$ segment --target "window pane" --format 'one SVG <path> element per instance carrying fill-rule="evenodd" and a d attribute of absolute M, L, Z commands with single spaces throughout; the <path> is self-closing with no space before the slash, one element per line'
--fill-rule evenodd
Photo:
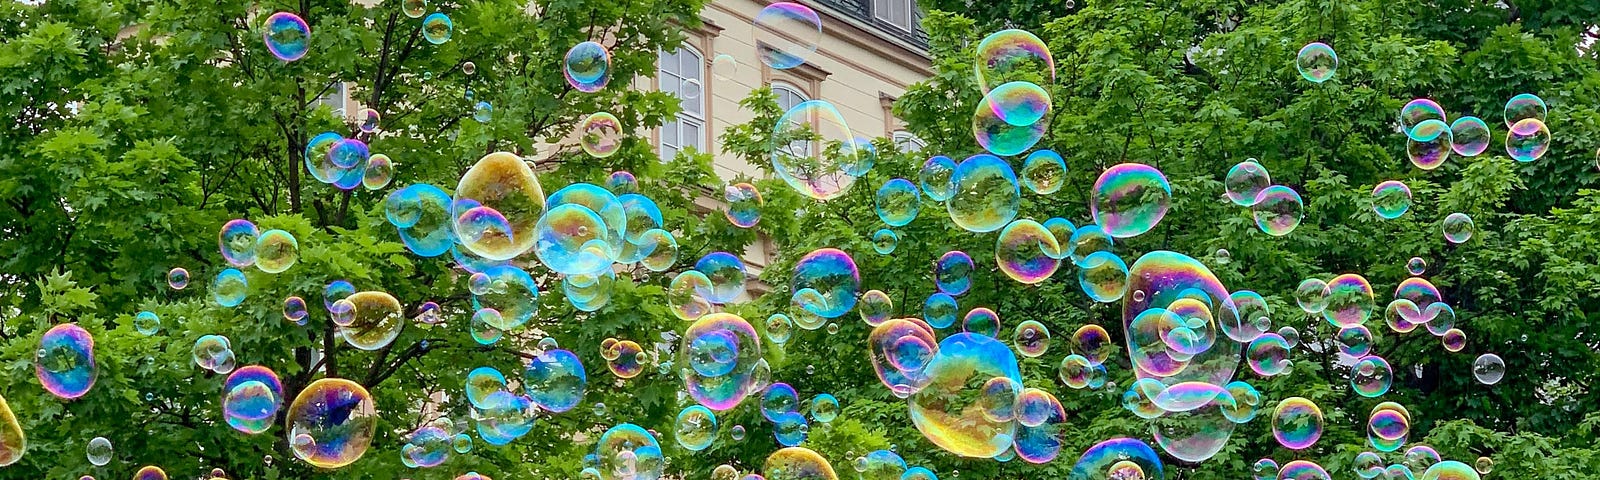
<path fill-rule="evenodd" d="M 661 148 L 661 155 L 662 161 L 667 161 L 671 160 L 676 157 L 678 150 L 677 148 L 671 146 L 663 145 Z"/>
<path fill-rule="evenodd" d="M 682 129 L 682 145 L 686 147 L 692 146 L 701 151 L 704 151 L 704 147 L 702 144 L 703 138 L 701 125 L 691 122 L 684 121 Z"/>
<path fill-rule="evenodd" d="M 681 121 L 671 121 L 664 124 L 661 130 L 661 140 L 664 145 L 668 145 L 677 146 L 681 145 L 680 136 Z"/>

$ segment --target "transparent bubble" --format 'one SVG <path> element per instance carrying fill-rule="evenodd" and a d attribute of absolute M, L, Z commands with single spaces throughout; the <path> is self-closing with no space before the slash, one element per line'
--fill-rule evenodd
<path fill-rule="evenodd" d="M 1170 207 L 1172 190 L 1166 178 L 1159 170 L 1147 165 L 1130 163 L 1124 163 L 1112 167 L 1103 172 L 1093 186 L 1090 195 L 1090 209 L 1095 221 L 1107 234 L 1117 238 L 1128 238 L 1150 231 L 1164 216 Z"/>
<path fill-rule="evenodd" d="M 793 68 L 805 63 L 807 57 L 815 51 L 821 38 L 822 24 L 820 16 L 809 7 L 797 3 L 783 2 L 775 2 L 763 8 L 754 19 L 756 47 L 761 61 L 770 67 L 779 70 Z"/>
<path fill-rule="evenodd" d="M 715 77 L 720 80 L 730 80 L 737 74 L 738 70 L 739 64 L 733 56 L 726 54 L 719 54 L 712 60 L 712 72 Z"/>
<path fill-rule="evenodd" d="M 268 17 L 263 24 L 263 40 L 272 55 L 282 61 L 295 61 L 301 59 L 308 53 L 311 30 L 307 23 L 299 16 L 289 12 L 277 12 Z"/>
<path fill-rule="evenodd" d="M 970 289 L 972 282 L 971 276 L 975 266 L 970 256 L 961 251 L 949 251 L 942 255 L 935 263 L 934 273 L 935 285 L 941 293 L 946 293 L 952 295 L 960 295 L 965 293 Z"/>
<path fill-rule="evenodd" d="M 893 227 L 904 226 L 914 220 L 918 214 L 920 194 L 914 184 L 908 180 L 900 178 L 896 178 L 887 182 L 877 190 L 874 204 L 877 215 L 886 224 Z"/>
<path fill-rule="evenodd" d="M 743 228 L 752 228 L 760 221 L 760 209 L 764 203 L 760 193 L 754 185 L 747 183 L 737 183 L 727 186 L 724 190 L 724 199 L 728 205 L 725 214 L 726 218 L 735 226 Z"/>
<path fill-rule="evenodd" d="M 975 108 L 972 120 L 972 127 L 975 140 L 987 151 L 996 155 L 1007 156 L 1017 155 L 1031 148 L 1041 139 L 1049 125 L 1049 121 L 1040 121 L 1050 111 L 1050 96 L 1039 86 L 1029 82 L 1018 81 L 1003 84 L 988 92 Z"/>
<path fill-rule="evenodd" d="M 956 188 L 953 178 L 957 165 L 951 158 L 942 155 L 938 155 L 929 158 L 919 170 L 919 180 L 922 191 L 932 200 L 942 202 L 948 200 L 956 194 Z"/>
<path fill-rule="evenodd" d="M 1307 278 L 1298 285 L 1295 292 L 1295 300 L 1302 310 L 1309 314 L 1317 314 L 1322 312 L 1327 308 L 1328 302 L 1326 295 L 1328 284 L 1322 280 L 1314 278 Z"/>
<path fill-rule="evenodd" d="M 1281 336 L 1275 333 L 1268 333 L 1260 336 L 1250 342 L 1244 353 L 1248 364 L 1255 373 L 1262 376 L 1271 376 L 1283 373 L 1288 366 L 1288 352 L 1290 347 L 1287 341 Z"/>
<path fill-rule="evenodd" d="M 1506 151 L 1511 158 L 1520 162 L 1531 162 L 1542 158 L 1549 148 L 1551 143 L 1551 133 L 1547 126 L 1541 120 L 1529 118 L 1517 122 L 1511 128 L 1506 137 Z"/>
<path fill-rule="evenodd" d="M 435 45 L 439 45 L 449 41 L 453 32 L 453 21 L 446 15 L 442 13 L 436 12 L 425 17 L 422 23 L 423 38 L 427 41 Z"/>
<path fill-rule="evenodd" d="M 1480 456 L 1474 463 L 1474 470 L 1481 474 L 1489 474 L 1493 470 L 1494 462 L 1491 458 L 1484 456 Z"/>
<path fill-rule="evenodd" d="M 1475 226 L 1473 220 L 1465 214 L 1461 213 L 1452 213 L 1446 217 L 1442 223 L 1442 229 L 1445 239 L 1449 242 L 1455 244 L 1463 243 L 1469 240 L 1475 232 Z"/>
<path fill-rule="evenodd" d="M 1041 84 L 1053 83 L 1055 76 L 1055 63 L 1048 47 L 1042 39 L 1027 31 L 1016 29 L 1004 29 L 986 36 L 976 47 L 975 73 L 980 87 L 987 92 L 1013 81 L 1028 81 Z"/>
<path fill-rule="evenodd" d="M 1466 157 L 1472 157 L 1478 155 L 1487 150 L 1489 144 L 1492 137 L 1492 133 L 1484 121 L 1476 117 L 1467 116 L 1456 119 L 1450 126 L 1452 149 L 1456 154 Z"/>
<path fill-rule="evenodd" d="M 1339 60 L 1337 55 L 1331 47 L 1321 42 L 1313 42 L 1303 47 L 1298 53 L 1295 61 L 1297 70 L 1303 78 L 1314 83 L 1322 83 L 1333 77 L 1339 65 Z"/>
<path fill-rule="evenodd" d="M 1088 256 L 1079 266 L 1078 278 L 1080 287 L 1089 298 L 1097 302 L 1108 303 L 1122 299 L 1129 285 L 1129 270 L 1127 265 L 1120 257 L 1105 251 L 1098 251 Z"/>
<path fill-rule="evenodd" d="M 893 312 L 893 303 L 888 294 L 878 290 L 869 290 L 863 294 L 858 304 L 858 309 L 861 316 L 868 325 L 876 326 L 889 319 Z"/>
<path fill-rule="evenodd" d="M 952 221 L 958 226 L 969 231 L 982 233 L 998 230 L 1008 224 L 1016 217 L 1020 203 L 1020 189 L 1017 178 L 1008 163 L 992 155 L 980 154 L 968 158 L 955 167 L 951 177 L 954 185 L 954 195 L 948 198 L 946 207 Z"/>
<path fill-rule="evenodd" d="M 88 442 L 86 450 L 86 456 L 88 461 L 95 466 L 103 466 L 109 463 L 112 458 L 113 452 L 113 447 L 110 441 L 104 437 L 95 437 Z M 10 446 L 11 442 L 6 442 L 6 445 Z"/>
<path fill-rule="evenodd" d="M 1357 325 L 1340 329 L 1334 339 L 1341 352 L 1355 358 L 1365 357 L 1371 351 L 1373 338 L 1371 332 L 1364 326 Z"/>
<path fill-rule="evenodd" d="M 1448 121 L 1447 116 L 1442 106 L 1433 100 L 1425 98 L 1417 98 L 1404 105 L 1400 111 L 1398 119 L 1404 132 L 1412 139 L 1417 140 L 1422 139 L 1417 135 L 1416 128 L 1426 121 L 1432 120 L 1443 123 Z"/>
<path fill-rule="evenodd" d="M 1386 181 L 1377 185 L 1372 192 L 1373 210 L 1380 217 L 1386 219 L 1396 219 L 1408 211 L 1412 203 L 1412 193 L 1409 187 L 1398 181 Z"/>
<path fill-rule="evenodd" d="M 1045 149 L 1035 151 L 1029 154 L 1022 168 L 1018 173 L 1023 186 L 1036 194 L 1047 195 L 1055 193 L 1065 184 L 1066 166 L 1061 156 L 1052 150 Z"/>
<path fill-rule="evenodd" d="M 1091 263 L 1089 257 L 1097 253 L 1110 253 L 1115 243 L 1114 239 L 1099 226 L 1094 224 L 1090 224 L 1079 227 L 1073 232 L 1064 248 L 1074 264 L 1081 268 L 1089 268 L 1094 266 L 1098 263 Z M 1102 259 L 1106 257 L 1096 257 Z"/>
<path fill-rule="evenodd" d="M 181 267 L 175 267 L 168 272 L 167 277 L 167 283 L 169 287 L 174 290 L 181 290 L 187 287 L 190 276 L 188 271 Z"/>
<path fill-rule="evenodd" d="M 923 318 L 934 328 L 947 328 L 953 325 L 959 312 L 958 303 L 954 297 L 949 294 L 941 292 L 930 295 L 926 300 L 923 309 Z"/>
<path fill-rule="evenodd" d="M 1546 118 L 1548 109 L 1543 99 L 1533 94 L 1526 93 L 1513 96 L 1506 104 L 1504 108 L 1504 124 L 1509 128 L 1513 127 L 1522 120 L 1533 119 L 1543 122 Z"/>
<path fill-rule="evenodd" d="M 998 268 L 1008 277 L 1023 284 L 1037 284 L 1050 278 L 1058 269 L 1062 257 L 1061 248 L 1055 236 L 1044 226 L 1030 219 L 1020 219 L 1012 222 L 1004 228 L 996 239 L 995 255 Z"/>
<path fill-rule="evenodd" d="M 1343 328 L 1359 326 L 1368 320 L 1375 305 L 1374 294 L 1371 284 L 1362 276 L 1354 274 L 1342 274 L 1327 282 L 1323 294 L 1324 307 L 1321 313 L 1325 320 L 1336 327 Z"/>
<path fill-rule="evenodd" d="M 1227 173 L 1224 183 L 1226 196 L 1235 204 L 1241 206 L 1253 206 L 1259 193 L 1271 185 L 1270 175 L 1266 168 L 1258 163 L 1252 158 L 1234 165 Z"/>
<path fill-rule="evenodd" d="M 402 4 L 402 10 L 409 18 L 421 18 L 426 12 L 428 4 L 428 0 L 404 0 Z"/>
<path fill-rule="evenodd" d="M 704 87 L 698 79 L 690 78 L 683 81 L 679 88 L 678 97 L 684 100 L 697 100 L 703 93 Z"/>
<path fill-rule="evenodd" d="M 493 118 L 493 106 L 490 102 L 485 100 L 486 101 L 479 101 L 473 105 L 472 119 L 480 123 L 489 123 Z"/>
<path fill-rule="evenodd" d="M 747 273 L 745 263 L 738 257 L 728 252 L 713 252 L 704 256 L 695 263 L 695 270 L 703 274 L 708 282 L 704 284 L 696 283 L 696 294 L 713 303 L 722 304 L 731 302 L 744 295 Z"/>
<path fill-rule="evenodd" d="M 217 305 L 227 308 L 235 307 L 242 303 L 249 293 L 249 284 L 245 275 L 237 269 L 230 268 L 222 271 L 213 279 L 210 288 L 213 299 Z"/>
<path fill-rule="evenodd" d="M 1506 369 L 1504 361 L 1496 354 L 1492 353 L 1481 354 L 1473 363 L 1472 372 L 1475 378 L 1481 383 L 1487 385 L 1493 385 L 1499 382 L 1503 378 L 1506 373 Z"/>
<path fill-rule="evenodd" d="M 1088 324 L 1081 327 L 1074 332 L 1072 339 L 1072 351 L 1076 354 L 1083 356 L 1089 365 L 1100 365 L 1116 350 L 1116 346 L 1112 341 L 1110 336 L 1103 326 L 1094 324 Z"/>
<path fill-rule="evenodd" d="M 1302 450 L 1311 446 L 1319 439 L 1323 432 L 1324 422 L 1322 411 L 1315 403 L 1302 397 L 1291 397 L 1280 402 L 1274 412 L 1272 426 L 1274 436 L 1281 445 L 1292 450 Z"/>
<path fill-rule="evenodd" d="M 339 468 L 355 462 L 366 452 L 376 432 L 377 414 L 373 399 L 364 388 L 354 382 L 335 378 L 324 378 L 313 382 L 302 390 L 290 406 L 287 415 L 288 434 L 291 439 L 291 448 L 296 457 L 318 468 Z"/>
<path fill-rule="evenodd" d="M 861 147 L 839 110 L 831 103 L 821 100 L 809 100 L 796 105 L 784 113 L 776 123 L 772 138 L 774 143 L 771 159 L 774 173 L 801 194 L 816 200 L 829 200 L 843 195 L 866 170 L 871 158 L 871 152 Z M 767 6 L 768 10 L 785 5 L 796 5 L 782 2 Z"/>
<path fill-rule="evenodd" d="M 990 381 L 999 377 L 1012 385 L 1022 385 L 1015 356 L 1005 345 L 989 337 L 967 333 L 949 336 L 939 344 L 937 352 L 922 371 L 928 380 L 927 386 L 911 396 L 911 415 L 914 425 L 934 444 L 950 452 L 969 457 L 992 458 L 1009 449 L 1016 434 L 1016 424 L 1005 417 L 995 415 L 995 407 L 1011 405 L 1012 400 L 1004 399 L 995 402 L 992 396 L 979 394 Z"/>
<path fill-rule="evenodd" d="M 1467 341 L 1465 333 L 1459 329 L 1455 328 L 1449 328 L 1441 337 L 1441 343 L 1446 350 L 1453 353 L 1458 352 L 1464 349 Z"/>
<path fill-rule="evenodd" d="M 993 338 L 998 338 L 1001 327 L 1000 320 L 998 314 L 992 310 L 987 308 L 980 307 L 970 310 L 963 319 L 962 331 L 982 335 Z"/>
<path fill-rule="evenodd" d="M 1437 168 L 1448 159 L 1453 150 L 1453 134 L 1449 126 L 1440 120 L 1430 119 L 1421 122 L 1408 131 L 1407 154 L 1412 163 L 1423 170 L 1432 170 Z"/>
<path fill-rule="evenodd" d="M 1352 391 L 1364 397 L 1371 398 L 1376 398 L 1388 392 L 1392 385 L 1394 377 L 1393 369 L 1385 359 L 1377 356 L 1369 356 L 1359 359 L 1351 368 L 1351 376 L 1350 380 Z"/>
<path fill-rule="evenodd" d="M 1256 224 L 1261 231 L 1273 236 L 1283 236 L 1289 234 L 1299 225 L 1304 214 L 1304 204 L 1299 194 L 1288 186 L 1274 185 L 1263 190 L 1259 193 L 1252 208 L 1252 213 Z"/>
<path fill-rule="evenodd" d="M 1253 476 L 1254 480 L 1277 480 L 1280 468 L 1277 462 L 1269 458 L 1264 458 L 1255 462 L 1252 466 Z"/>
<path fill-rule="evenodd" d="M 257 258 L 257 246 L 260 233 L 255 224 L 243 219 L 236 219 L 225 223 L 219 233 L 219 248 L 225 261 L 236 267 L 247 267 L 255 263 Z"/>
<path fill-rule="evenodd" d="M 718 422 L 714 413 L 708 408 L 698 405 L 693 405 L 684 409 L 677 415 L 674 425 L 674 437 L 678 444 L 691 451 L 700 451 L 710 446 L 715 439 L 718 431 Z"/>
<path fill-rule="evenodd" d="M 587 41 L 573 46 L 565 55 L 563 72 L 568 84 L 578 91 L 588 93 L 597 92 L 608 84 L 611 65 L 611 56 L 609 50 L 599 42 Z"/>
<path fill-rule="evenodd" d="M 160 329 L 162 324 L 159 316 L 152 312 L 146 311 L 142 311 L 134 316 L 132 323 L 136 331 L 142 335 L 148 336 L 156 334 Z"/>
<path fill-rule="evenodd" d="M 888 255 L 894 252 L 897 246 L 900 237 L 894 231 L 887 229 L 880 229 L 873 234 L 871 239 L 874 251 L 881 255 Z"/>

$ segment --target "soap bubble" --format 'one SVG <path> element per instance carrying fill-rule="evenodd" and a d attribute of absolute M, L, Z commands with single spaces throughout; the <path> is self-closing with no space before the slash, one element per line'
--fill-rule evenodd
<path fill-rule="evenodd" d="M 460 246 L 474 254 L 493 261 L 508 260 L 532 249 L 541 236 L 536 231 L 536 225 L 544 219 L 546 201 L 536 176 L 527 163 L 515 154 L 504 152 L 496 152 L 484 156 L 462 175 L 452 200 L 453 205 L 469 199 L 498 213 L 505 218 L 511 229 L 505 235 L 485 235 L 474 238 L 464 231 L 464 225 L 457 221 L 451 222 Z"/>
<path fill-rule="evenodd" d="M 822 248 L 807 254 L 796 263 L 791 280 L 792 291 L 797 294 L 804 290 L 811 290 L 818 294 L 818 299 L 806 301 L 802 306 L 806 311 L 823 318 L 837 318 L 847 313 L 855 307 L 857 294 L 860 287 L 860 274 L 853 259 L 846 253 L 840 250 L 831 248 Z M 967 264 L 971 264 L 969 257 Z"/>
<path fill-rule="evenodd" d="M 181 290 L 187 287 L 190 276 L 188 271 L 181 267 L 175 267 L 168 272 L 167 277 L 167 283 L 169 287 L 174 290 Z"/>
<path fill-rule="evenodd" d="M 1042 138 L 1050 123 L 1039 119 L 1049 112 L 1049 96 L 1043 89 L 1030 82 L 1011 82 L 999 86 L 988 92 L 975 108 L 972 119 L 972 127 L 975 141 L 987 151 L 996 155 L 1007 156 L 1016 155 L 1033 147 Z"/>
<path fill-rule="evenodd" d="M 923 318 L 934 328 L 947 328 L 954 324 L 958 311 L 958 303 L 954 297 L 947 293 L 939 292 L 931 295 L 926 299 L 923 309 Z"/>
<path fill-rule="evenodd" d="M 1080 266 L 1078 277 L 1080 287 L 1091 300 L 1103 303 L 1109 303 L 1122 299 L 1127 289 L 1129 281 L 1129 272 L 1127 264 L 1119 257 L 1109 252 L 1101 251 L 1089 255 Z"/>
<path fill-rule="evenodd" d="M 1410 422 L 1410 413 L 1402 406 L 1393 402 L 1383 402 L 1374 407 L 1370 414 L 1367 426 L 1369 444 L 1380 451 L 1387 452 L 1393 452 L 1406 442 L 1409 434 Z"/>
<path fill-rule="evenodd" d="M 874 251 L 881 255 L 887 255 L 893 253 L 897 246 L 900 237 L 894 231 L 887 229 L 880 229 L 873 234 L 871 239 Z"/>
<path fill-rule="evenodd" d="M 1161 459 L 1149 445 L 1137 439 L 1119 437 L 1103 441 L 1087 449 L 1074 464 L 1067 477 L 1074 480 L 1125 480 L 1109 476 L 1114 467 L 1126 462 L 1134 464 L 1149 479 L 1165 479 Z"/>
<path fill-rule="evenodd" d="M 825 423 L 831 422 L 836 419 L 839 413 L 839 402 L 833 395 L 824 393 L 817 395 L 810 400 L 810 412 L 812 419 L 818 422 Z"/>
<path fill-rule="evenodd" d="M 858 305 L 859 312 L 864 321 L 869 325 L 875 326 L 887 320 L 893 312 L 893 301 L 887 294 L 878 290 L 870 290 L 862 295 Z"/>
<path fill-rule="evenodd" d="M 875 210 L 879 218 L 886 224 L 892 227 L 904 226 L 914 220 L 918 214 L 920 194 L 914 184 L 908 180 L 900 178 L 896 178 L 887 182 L 876 191 L 874 204 Z"/>
<path fill-rule="evenodd" d="M 979 86 L 986 93 L 1008 82 L 1023 80 L 1044 84 L 1053 83 L 1055 76 L 1055 63 L 1047 45 L 1037 36 L 1027 31 L 1016 29 L 1005 29 L 989 34 L 976 47 L 976 62 L 974 69 Z"/>
<path fill-rule="evenodd" d="M 764 203 L 760 194 L 754 185 L 747 183 L 737 183 L 727 186 L 724 190 L 724 199 L 728 205 L 725 216 L 733 225 L 743 228 L 752 228 L 760 221 L 760 209 Z"/>
<path fill-rule="evenodd" d="M 697 286 L 695 293 L 713 303 L 720 304 L 729 303 L 745 293 L 745 285 L 747 273 L 745 263 L 735 255 L 725 252 L 713 252 L 704 256 L 695 263 L 695 270 L 704 274 L 709 283 L 702 286 Z"/>
<path fill-rule="evenodd" d="M 1452 213 L 1446 217 L 1442 223 L 1442 228 L 1445 239 L 1449 242 L 1455 244 L 1463 243 L 1469 240 L 1475 232 L 1475 226 L 1473 220 L 1465 214 L 1461 213 Z"/>
<path fill-rule="evenodd" d="M 963 332 L 968 332 L 983 335 L 993 338 L 997 338 L 1001 329 L 1000 320 L 997 313 L 992 310 L 987 308 L 980 307 L 973 309 L 967 313 L 963 320 L 962 328 Z"/>
<path fill-rule="evenodd" d="M 1456 154 L 1466 157 L 1476 156 L 1487 150 L 1492 134 L 1486 123 L 1477 117 L 1468 116 L 1459 118 L 1450 125 L 1452 149 Z"/>
<path fill-rule="evenodd" d="M 952 174 L 954 185 L 954 195 L 948 198 L 946 206 L 952 222 L 965 230 L 982 233 L 998 230 L 1008 224 L 1016 217 L 1020 203 L 1020 190 L 1017 178 L 1008 163 L 992 155 L 980 154 L 968 158 L 956 166 Z"/>
<path fill-rule="evenodd" d="M 1506 370 L 1504 361 L 1497 355 L 1493 353 L 1481 354 L 1473 363 L 1472 372 L 1475 378 L 1481 383 L 1487 385 L 1493 385 L 1497 383 L 1504 377 Z"/>
<path fill-rule="evenodd" d="M 965 293 L 970 289 L 972 281 L 971 276 L 975 267 L 971 257 L 964 252 L 958 250 L 946 252 L 935 263 L 934 274 L 935 284 L 940 292 L 952 295 L 960 295 Z"/>
<path fill-rule="evenodd" d="M 608 84 L 611 65 L 611 56 L 609 50 L 598 42 L 586 41 L 575 45 L 565 53 L 563 73 L 569 85 L 580 92 L 589 93 L 597 92 Z"/>
<path fill-rule="evenodd" d="M 1049 348 L 1051 336 L 1048 328 L 1040 322 L 1032 320 L 1028 320 L 1018 324 L 1012 338 L 1013 344 L 1019 353 L 1025 357 L 1035 358 L 1044 354 Z"/>
<path fill-rule="evenodd" d="M 1364 397 L 1371 398 L 1376 398 L 1388 392 L 1392 385 L 1394 377 L 1393 369 L 1387 361 L 1381 357 L 1375 356 L 1369 356 L 1359 359 L 1351 368 L 1351 390 Z"/>
<path fill-rule="evenodd" d="M 576 355 L 571 351 L 552 348 L 544 351 L 531 360 L 524 372 L 523 388 L 528 394 L 532 402 L 542 410 L 554 413 L 566 412 L 576 407 L 583 399 L 587 385 L 587 377 L 583 366 Z"/>
<path fill-rule="evenodd" d="M 295 61 L 304 57 L 309 50 L 310 26 L 299 16 L 289 12 L 277 12 L 268 17 L 263 24 L 263 40 L 270 53 L 279 60 L 288 61 Z"/>
<path fill-rule="evenodd" d="M 928 159 L 919 170 L 919 180 L 922 192 L 935 201 L 943 202 L 954 196 L 956 192 L 953 176 L 957 166 L 953 160 L 946 156 L 936 155 Z"/>
<path fill-rule="evenodd" d="M 453 21 L 446 15 L 439 12 L 435 12 L 424 18 L 422 24 L 423 38 L 431 44 L 438 45 L 448 42 L 452 36 L 453 30 Z"/>
<path fill-rule="evenodd" d="M 392 183 L 395 163 L 385 154 L 375 154 L 370 157 L 366 168 L 363 172 L 361 183 L 368 190 L 380 190 Z"/>
<path fill-rule="evenodd" d="M 1255 204 L 1258 193 L 1272 185 L 1270 175 L 1266 168 L 1258 163 L 1253 158 L 1237 164 L 1228 171 L 1224 182 L 1225 194 L 1234 204 L 1247 207 Z"/>
<path fill-rule="evenodd" d="M 94 339 L 88 331 L 75 324 L 66 323 L 56 325 L 45 332 L 40 338 L 34 359 L 35 374 L 46 391 L 59 398 L 70 400 L 82 397 L 92 388 L 99 373 L 94 350 Z"/>
<path fill-rule="evenodd" d="M 730 80 L 737 74 L 738 70 L 739 64 L 733 56 L 726 54 L 719 54 L 712 60 L 712 71 L 714 76 L 720 80 Z"/>
<path fill-rule="evenodd" d="M 1299 194 L 1291 188 L 1280 185 L 1275 185 L 1262 190 L 1257 196 L 1256 201 L 1252 208 L 1252 213 L 1256 224 L 1261 231 L 1273 236 L 1283 236 L 1292 232 L 1300 223 L 1304 213 L 1304 204 Z"/>
<path fill-rule="evenodd" d="M 775 2 L 763 8 L 754 18 L 756 48 L 762 62 L 772 68 L 780 70 L 793 68 L 805 63 L 807 57 L 817 49 L 822 34 L 822 24 L 820 16 L 810 8 L 797 3 L 785 2 Z"/>
<path fill-rule="evenodd" d="M 1066 166 L 1061 156 L 1052 150 L 1044 149 L 1035 151 L 1029 154 L 1025 161 L 1023 168 L 1018 172 L 1022 184 L 1034 193 L 1044 195 L 1055 194 L 1065 184 Z"/>
<path fill-rule="evenodd" d="M 365 453 L 374 438 L 378 419 L 374 402 L 367 390 L 355 382 L 337 378 L 323 378 L 313 382 L 302 390 L 290 406 L 286 416 L 291 448 L 295 456 L 317 468 L 330 469 L 342 467 L 355 462 Z"/>
<path fill-rule="evenodd" d="M 1072 234 L 1068 242 L 1062 246 L 1075 265 L 1081 268 L 1088 268 L 1093 267 L 1098 263 L 1092 263 L 1088 258 L 1097 253 L 1110 253 L 1115 243 L 1115 239 L 1099 226 L 1094 224 L 1089 224 L 1077 228 Z M 1095 257 L 1100 260 L 1106 257 Z"/>
<path fill-rule="evenodd" d="M 271 427 L 285 399 L 283 387 L 277 374 L 268 368 L 256 365 L 252 365 L 236 369 L 226 380 L 223 387 L 222 408 L 225 420 L 233 429 L 249 434 L 263 433 Z"/>
<path fill-rule="evenodd" d="M 349 325 L 340 325 L 339 332 L 348 344 L 362 350 L 373 351 L 387 346 L 397 338 L 406 323 L 402 306 L 396 298 L 386 292 L 376 291 L 367 291 L 354 294 L 340 302 L 349 302 L 353 307 L 353 317 Z"/>
<path fill-rule="evenodd" d="M 1057 242 L 1056 237 L 1042 225 L 1030 219 L 1020 219 L 1012 222 L 1003 229 L 996 240 L 995 255 L 998 268 L 1009 278 L 1024 284 L 1037 284 L 1050 278 L 1059 267 L 1061 255 L 1061 247 Z"/>
<path fill-rule="evenodd" d="M 1373 204 L 1373 210 L 1380 217 L 1384 219 L 1395 219 L 1407 212 L 1412 204 L 1412 192 L 1404 183 L 1397 181 L 1385 181 L 1377 185 L 1372 192 Z"/>
<path fill-rule="evenodd" d="M 236 219 L 225 223 L 219 233 L 219 248 L 225 261 L 229 264 L 238 267 L 247 267 L 255 263 L 257 258 L 257 246 L 260 233 L 255 224 L 243 219 Z"/>
<path fill-rule="evenodd" d="M 1096 223 L 1108 234 L 1117 238 L 1128 238 L 1150 231 L 1164 216 L 1170 207 L 1172 189 L 1166 178 L 1160 171 L 1148 165 L 1129 163 L 1123 163 L 1112 167 L 1103 172 L 1093 186 L 1090 196 L 1090 209 Z"/>
<path fill-rule="evenodd" d="M 1333 326 L 1343 328 L 1359 326 L 1367 321 L 1374 306 L 1374 294 L 1371 285 L 1364 277 L 1354 274 L 1342 274 L 1327 282 L 1322 296 L 1324 304 L 1321 314 Z"/>
<path fill-rule="evenodd" d="M 607 158 L 619 151 L 624 138 L 621 121 L 611 113 L 605 112 L 596 112 L 586 117 L 576 128 L 579 135 L 579 142 L 582 149 L 588 154 L 596 158 Z"/>
<path fill-rule="evenodd" d="M 1512 126 L 1506 137 L 1506 151 L 1511 158 L 1520 162 L 1531 162 L 1542 158 L 1549 148 L 1551 143 L 1551 134 L 1547 126 L 1541 120 L 1530 118 L 1521 120 Z"/>
<path fill-rule="evenodd" d="M 788 110 L 778 119 L 772 137 L 774 143 L 771 160 L 774 174 L 803 195 L 816 200 L 829 200 L 843 195 L 866 170 L 865 166 L 871 159 L 871 153 L 860 147 L 842 114 L 833 104 L 822 100 L 809 100 L 796 105 Z M 770 5 L 767 9 L 792 4 L 780 2 Z"/>
<path fill-rule="evenodd" d="M 113 454 L 113 447 L 110 441 L 104 437 L 95 437 L 88 442 L 86 449 L 86 456 L 88 461 L 95 466 L 103 466 L 109 463 Z M 3 443 L 8 446 L 14 445 L 9 441 Z"/>
<path fill-rule="evenodd" d="M 718 422 L 714 413 L 708 408 L 698 405 L 692 405 L 684 409 L 677 415 L 674 425 L 675 439 L 680 446 L 692 451 L 700 451 L 706 449 L 716 439 Z"/>
<path fill-rule="evenodd" d="M 767 457 L 762 470 L 766 475 L 766 480 L 839 480 L 831 465 L 825 458 L 814 451 L 801 447 L 789 447 L 775 451 Z"/>
<path fill-rule="evenodd" d="M 1372 335 L 1366 327 L 1358 325 L 1349 327 L 1341 328 L 1334 338 L 1341 352 L 1354 358 L 1361 358 L 1369 354 L 1372 346 Z"/>
<path fill-rule="evenodd" d="M 1303 78 L 1314 83 L 1322 83 L 1330 79 L 1335 73 L 1339 65 L 1339 60 L 1337 55 L 1331 47 L 1321 42 L 1314 42 L 1304 46 L 1298 53 L 1295 61 L 1297 70 Z"/>
<path fill-rule="evenodd" d="M 142 311 L 134 316 L 132 323 L 136 331 L 142 335 L 148 336 L 153 335 L 159 331 L 161 327 L 161 322 L 159 318 L 155 313 L 147 311 Z"/>
<path fill-rule="evenodd" d="M 1546 118 L 1548 110 L 1545 102 L 1538 96 L 1526 93 L 1513 96 L 1506 104 L 1504 108 L 1504 123 L 1509 128 L 1513 127 L 1522 120 L 1533 119 L 1543 122 Z"/>
<path fill-rule="evenodd" d="M 1448 158 L 1452 151 L 1454 141 L 1452 132 L 1449 126 L 1441 120 L 1429 119 L 1419 123 L 1408 131 L 1407 148 L 1407 154 L 1412 163 L 1419 168 L 1426 170 L 1432 170 L 1438 168 Z"/>

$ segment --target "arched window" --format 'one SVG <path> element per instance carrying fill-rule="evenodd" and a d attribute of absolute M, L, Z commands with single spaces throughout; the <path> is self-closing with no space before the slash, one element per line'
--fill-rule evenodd
<path fill-rule="evenodd" d="M 920 151 L 926 147 L 928 143 L 909 132 L 901 130 L 893 132 L 893 140 L 898 149 L 902 152 L 911 153 Z"/>
<path fill-rule="evenodd" d="M 667 122 L 661 127 L 659 142 L 659 152 L 663 161 L 673 159 L 681 149 L 690 148 L 705 152 L 705 132 L 704 58 L 698 51 L 687 45 L 677 50 L 660 52 L 658 66 L 658 90 L 680 97 L 681 108 L 675 120 Z M 697 90 L 693 99 L 685 99 L 683 92 L 690 89 Z"/>
<path fill-rule="evenodd" d="M 800 89 L 790 84 L 774 81 L 771 86 L 772 91 L 776 95 L 779 109 L 786 111 L 810 99 Z M 790 143 L 785 149 L 789 153 L 799 157 L 805 157 L 810 155 L 812 142 L 808 141 L 798 140 Z"/>

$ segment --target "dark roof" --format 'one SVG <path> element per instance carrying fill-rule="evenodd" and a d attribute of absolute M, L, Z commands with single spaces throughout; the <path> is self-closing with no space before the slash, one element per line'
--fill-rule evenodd
<path fill-rule="evenodd" d="M 912 31 L 906 31 L 901 27 L 876 17 L 873 12 L 874 6 L 872 0 L 809 0 L 813 3 L 828 7 L 874 28 L 884 35 L 908 42 L 921 49 L 926 50 L 928 46 L 928 36 L 919 26 Z M 914 11 L 914 15 L 920 19 L 920 11 Z"/>

